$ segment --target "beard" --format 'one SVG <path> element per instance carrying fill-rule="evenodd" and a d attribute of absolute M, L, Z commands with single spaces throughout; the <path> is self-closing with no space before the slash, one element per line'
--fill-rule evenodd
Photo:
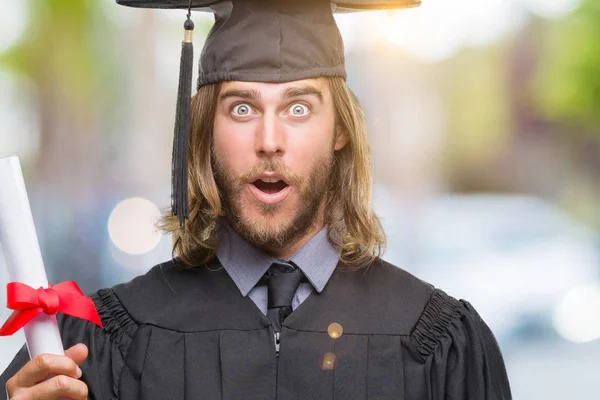
<path fill-rule="evenodd" d="M 232 176 L 226 164 L 213 155 L 213 170 L 215 174 L 215 180 L 220 191 L 224 215 L 238 234 L 257 247 L 272 249 L 283 248 L 305 235 L 323 217 L 320 212 L 321 205 L 326 203 L 326 197 L 333 170 L 333 151 L 317 161 L 305 179 L 292 171 L 279 160 L 270 159 L 260 162 L 247 172 L 238 176 Z M 289 217 L 285 218 L 275 225 L 268 223 L 290 198 L 288 197 L 276 204 L 266 204 L 255 200 L 252 206 L 258 206 L 260 213 L 259 218 L 253 218 L 244 213 L 244 208 L 250 206 L 243 203 L 244 190 L 252 178 L 264 171 L 273 171 L 285 177 L 286 182 L 296 190 L 297 194 L 294 210 Z"/>

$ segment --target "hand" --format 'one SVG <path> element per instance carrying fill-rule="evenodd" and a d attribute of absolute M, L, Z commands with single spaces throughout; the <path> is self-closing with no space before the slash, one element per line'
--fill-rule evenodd
<path fill-rule="evenodd" d="M 88 348 L 83 344 L 77 344 L 65 351 L 65 356 L 61 356 L 49 354 L 42 354 L 32 359 L 7 381 L 6 388 L 10 400 L 52 400 L 66 397 L 76 400 L 85 400 L 89 392 L 86 384 L 78 379 L 81 377 L 81 371 L 79 367 L 88 356 Z M 48 379 L 48 375 L 55 375 Z"/>

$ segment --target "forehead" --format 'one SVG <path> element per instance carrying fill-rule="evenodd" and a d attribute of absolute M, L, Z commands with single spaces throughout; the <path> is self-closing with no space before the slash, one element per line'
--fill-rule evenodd
<path fill-rule="evenodd" d="M 320 77 L 281 83 L 254 82 L 234 81 L 226 81 L 221 84 L 220 94 L 234 90 L 258 92 L 262 98 L 281 98 L 283 94 L 288 93 L 291 89 L 310 88 L 318 90 L 322 93 L 324 98 L 329 98 L 329 88 L 328 79 Z"/>

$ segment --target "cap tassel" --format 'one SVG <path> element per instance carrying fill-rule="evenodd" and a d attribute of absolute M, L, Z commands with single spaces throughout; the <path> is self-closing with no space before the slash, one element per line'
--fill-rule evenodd
<path fill-rule="evenodd" d="M 172 163 L 172 214 L 177 216 L 182 229 L 185 230 L 185 222 L 189 216 L 188 191 L 188 151 L 191 119 L 190 114 L 192 77 L 193 65 L 193 51 L 192 36 L 194 25 L 190 18 L 190 10 L 188 10 L 187 19 L 184 24 L 185 36 L 182 47 L 179 82 L 177 100 Z"/>

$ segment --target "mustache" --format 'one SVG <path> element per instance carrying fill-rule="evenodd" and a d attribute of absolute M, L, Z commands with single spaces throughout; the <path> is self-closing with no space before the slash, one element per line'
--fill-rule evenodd
<path fill-rule="evenodd" d="M 264 172 L 273 172 L 281 175 L 288 185 L 299 185 L 302 181 L 301 176 L 295 173 L 280 160 L 269 159 L 261 162 L 252 167 L 250 170 L 237 177 L 236 184 L 244 184 L 252 180 L 256 176 Z"/>

